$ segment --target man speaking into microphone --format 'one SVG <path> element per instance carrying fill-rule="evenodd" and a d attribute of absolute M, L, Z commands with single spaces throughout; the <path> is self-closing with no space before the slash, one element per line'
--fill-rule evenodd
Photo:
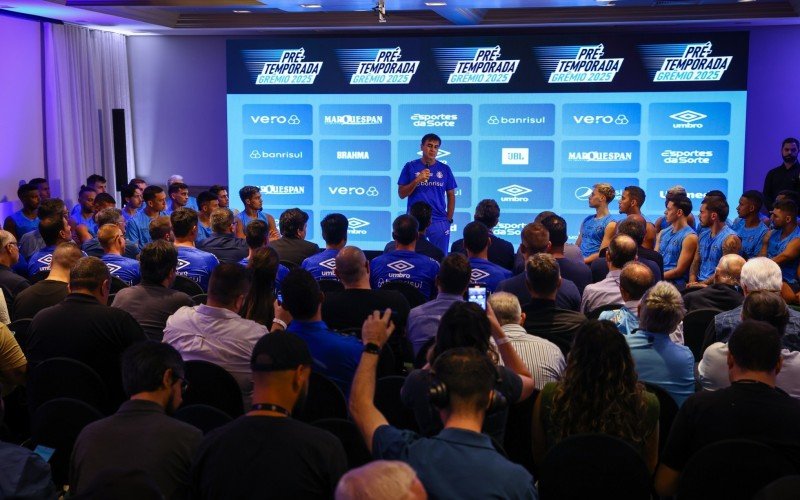
<path fill-rule="evenodd" d="M 426 232 L 427 239 L 447 255 L 449 246 L 450 227 L 453 221 L 453 216 L 455 208 L 455 189 L 457 185 L 450 167 L 436 160 L 442 140 L 434 133 L 424 135 L 421 141 L 422 158 L 405 163 L 398 182 L 398 193 L 401 199 L 408 198 L 407 212 L 414 203 L 420 201 L 426 202 L 431 206 L 432 212 L 431 223 Z"/>

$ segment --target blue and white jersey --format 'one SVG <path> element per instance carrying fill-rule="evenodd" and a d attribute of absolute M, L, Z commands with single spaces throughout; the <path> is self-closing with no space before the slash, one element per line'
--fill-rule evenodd
<path fill-rule="evenodd" d="M 36 252 L 28 259 L 28 274 L 32 277 L 37 273 L 41 271 L 49 271 L 50 269 L 52 259 L 52 255 L 55 250 L 56 246 L 47 246 Z"/>
<path fill-rule="evenodd" d="M 412 251 L 402 250 L 396 250 L 374 258 L 370 264 L 370 284 L 373 289 L 379 289 L 385 282 L 398 281 L 409 283 L 419 290 L 426 298 L 431 296 L 435 285 L 435 279 L 439 270 L 439 264 L 434 259 Z"/>
<path fill-rule="evenodd" d="M 485 259 L 474 257 L 470 257 L 469 261 L 471 269 L 470 285 L 481 285 L 486 287 L 488 292 L 493 293 L 500 282 L 513 276 L 512 272 Z"/>
<path fill-rule="evenodd" d="M 782 253 L 791 241 L 800 237 L 800 226 L 797 226 L 786 238 L 782 238 L 782 231 L 779 229 L 772 230 L 768 241 L 767 254 L 767 258 L 772 258 Z M 780 265 L 782 273 L 783 280 L 788 283 L 793 284 L 797 282 L 797 270 L 799 259 L 795 259 Z"/>
<path fill-rule="evenodd" d="M 217 257 L 212 254 L 193 247 L 178 246 L 176 247 L 178 254 L 177 274 L 188 278 L 198 283 L 203 290 L 207 292 L 209 279 L 213 270 L 219 263 Z"/>
<path fill-rule="evenodd" d="M 281 285 L 283 280 L 288 274 L 290 270 L 285 266 L 283 264 L 279 264 L 278 267 L 275 280 L 275 289 L 276 293 L 281 291 Z M 245 258 L 238 262 L 238 264 L 244 266 L 242 267 L 247 267 L 250 258 Z"/>
<path fill-rule="evenodd" d="M 579 248 L 584 258 L 599 252 L 601 244 L 603 240 L 605 230 L 607 225 L 620 219 L 620 215 L 624 218 L 624 214 L 615 215 L 609 214 L 604 217 L 598 218 L 593 215 L 587 216 L 582 222 L 580 231 L 581 243 Z"/>
<path fill-rule="evenodd" d="M 716 268 L 722 255 L 724 242 L 730 235 L 736 235 L 736 232 L 728 226 L 725 226 L 714 236 L 709 228 L 698 235 L 698 250 L 700 257 L 700 265 L 697 277 L 697 281 L 703 281 L 713 276 Z"/>
<path fill-rule="evenodd" d="M 10 217 L 14 222 L 16 226 L 17 239 L 19 239 L 26 233 L 38 230 L 40 220 L 37 215 L 34 219 L 30 219 L 20 210 L 13 213 Z"/>
<path fill-rule="evenodd" d="M 120 279 L 130 286 L 136 285 L 141 281 L 140 266 L 137 260 L 114 254 L 103 254 L 100 258 L 106 265 L 111 275 Z"/>
<path fill-rule="evenodd" d="M 151 241 L 149 230 L 151 219 L 143 209 L 136 215 L 126 222 L 126 229 L 125 236 L 126 240 L 137 244 L 140 249 L 142 248 Z M 157 215 L 166 215 L 163 211 Z"/>
<path fill-rule="evenodd" d="M 447 219 L 447 213 L 445 195 L 447 191 L 454 190 L 457 186 L 455 178 L 449 166 L 438 161 L 429 167 L 418 159 L 405 164 L 398 180 L 398 185 L 406 185 L 413 181 L 421 171 L 428 168 L 431 174 L 428 181 L 420 183 L 407 198 L 407 211 L 415 202 L 422 201 L 430 205 L 432 210 L 432 219 Z"/>
<path fill-rule="evenodd" d="M 134 216 L 139 214 L 139 213 L 144 209 L 140 207 L 136 212 L 136 213 L 132 215 L 126 210 L 128 209 L 123 208 L 122 211 L 123 218 L 125 219 L 126 223 L 131 220 Z"/>
<path fill-rule="evenodd" d="M 197 229 L 197 235 L 195 241 L 196 244 L 206 239 L 211 236 L 213 232 L 211 226 L 205 226 L 202 222 L 198 220 Z"/>
<path fill-rule="evenodd" d="M 249 217 L 245 211 L 237 213 L 236 217 L 241 225 L 243 231 L 245 230 L 248 223 L 254 220 L 261 220 L 269 226 L 269 221 L 266 213 L 260 210 L 257 214 L 257 217 Z"/>
<path fill-rule="evenodd" d="M 763 239 L 765 235 L 769 230 L 766 225 L 760 223 L 754 227 L 748 229 L 745 225 L 745 220 L 737 217 L 733 222 L 731 227 L 741 239 L 742 245 L 740 255 L 746 259 L 749 259 L 758 256 L 763 245 Z"/>
<path fill-rule="evenodd" d="M 94 213 L 84 217 L 83 213 L 79 211 L 77 215 L 73 217 L 73 218 L 77 225 L 85 225 L 88 231 L 92 237 L 96 237 L 97 233 L 98 227 L 94 219 Z"/>
<path fill-rule="evenodd" d="M 316 280 L 321 280 L 325 279 L 338 280 L 335 274 L 335 259 L 339 251 L 338 249 L 327 249 L 323 251 L 307 258 L 302 262 L 301 267 L 311 273 Z"/>
<path fill-rule="evenodd" d="M 695 234 L 695 231 L 688 225 L 676 232 L 670 227 L 661 231 L 659 247 L 658 251 L 662 254 L 664 265 L 664 272 L 674 269 L 677 265 L 682 249 L 683 242 L 686 237 L 691 234 Z M 676 286 L 681 287 L 687 283 L 689 276 L 689 270 L 688 267 L 686 273 L 681 277 L 671 280 Z"/>

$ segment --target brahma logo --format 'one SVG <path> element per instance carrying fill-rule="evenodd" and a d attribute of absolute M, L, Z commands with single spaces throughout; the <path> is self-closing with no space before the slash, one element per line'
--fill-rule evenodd
<path fill-rule="evenodd" d="M 335 258 L 332 258 L 319 262 L 318 266 L 326 268 L 330 270 L 335 270 L 336 266 Z"/>
<path fill-rule="evenodd" d="M 482 270 L 477 269 L 473 268 L 471 272 L 471 282 L 474 283 L 479 283 L 484 279 L 490 276 L 490 274 L 489 273 Z"/>
<path fill-rule="evenodd" d="M 497 191 L 508 196 L 501 197 L 501 201 L 510 202 L 528 202 L 529 198 L 521 196 L 532 192 L 532 190 L 528 188 L 515 184 L 513 184 L 499 189 Z"/>
<path fill-rule="evenodd" d="M 106 266 L 111 274 L 113 274 L 121 270 L 122 268 L 121 266 L 114 264 L 110 263 L 106 263 Z"/>
<path fill-rule="evenodd" d="M 583 186 L 578 188 L 574 192 L 575 198 L 580 201 L 588 201 L 594 190 L 590 187 Z"/>
<path fill-rule="evenodd" d="M 182 259 L 179 258 L 178 261 L 177 267 L 176 269 L 180 271 L 190 265 L 190 262 L 186 260 Z"/>
<path fill-rule="evenodd" d="M 414 268 L 415 266 L 403 260 L 398 260 L 387 264 L 387 268 L 388 267 L 395 271 L 399 273 L 405 273 L 410 270 Z"/>
<path fill-rule="evenodd" d="M 350 218 L 348 224 L 348 234 L 357 235 L 366 235 L 367 231 L 362 228 L 370 225 L 370 223 L 361 219 L 355 218 Z"/>
<path fill-rule="evenodd" d="M 707 115 L 690 110 L 686 110 L 670 115 L 670 118 L 681 123 L 673 123 L 672 127 L 676 129 L 696 129 L 703 128 L 703 123 L 695 123 L 693 122 L 707 118 Z"/>

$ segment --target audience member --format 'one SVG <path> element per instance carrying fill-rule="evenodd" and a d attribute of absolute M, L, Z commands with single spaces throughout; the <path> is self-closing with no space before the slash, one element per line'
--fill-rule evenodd
<path fill-rule="evenodd" d="M 11 233 L 16 239 L 20 239 L 24 234 L 36 230 L 39 224 L 38 209 L 40 203 L 40 199 L 38 187 L 29 183 L 20 185 L 17 191 L 17 196 L 22 204 L 22 208 L 7 217 L 4 222 L 3 229 Z"/>
<path fill-rule="evenodd" d="M 123 206 L 122 215 L 126 222 L 135 216 L 142 208 L 143 204 L 143 190 L 133 183 L 126 186 L 123 186 L 121 190 L 122 206 Z"/>
<path fill-rule="evenodd" d="M 335 257 L 346 244 L 347 240 L 348 219 L 343 215 L 339 213 L 333 213 L 325 216 L 320 223 L 323 238 L 326 244 L 325 250 L 304 259 L 301 264 L 302 268 L 310 272 L 315 279 L 320 280 L 324 279 L 337 280 L 335 273 L 336 260 Z"/>
<path fill-rule="evenodd" d="M 270 245 L 277 251 L 281 261 L 290 262 L 298 266 L 307 258 L 315 254 L 319 253 L 320 249 L 317 244 L 306 240 L 307 230 L 308 214 L 298 208 L 293 208 L 284 211 L 280 217 L 280 230 L 281 236 L 278 240 L 271 241 Z"/>
<path fill-rule="evenodd" d="M 644 224 L 643 233 L 641 241 L 637 241 L 637 246 L 643 247 L 652 251 L 655 245 L 656 233 L 655 225 L 645 220 L 642 214 L 641 210 L 646 198 L 646 194 L 642 188 L 634 185 L 624 187 L 619 203 L 619 214 L 626 214 L 626 219 L 633 218 L 640 221 Z M 619 226 L 616 231 L 620 233 Z"/>
<path fill-rule="evenodd" d="M 639 305 L 639 320 L 641 329 L 625 336 L 635 363 L 637 372 L 640 380 L 660 387 L 670 394 L 679 407 L 694 391 L 694 356 L 688 347 L 674 343 L 669 336 L 682 321 L 685 314 L 682 298 L 675 286 L 668 282 L 660 281 L 646 292 Z"/>
<path fill-rule="evenodd" d="M 170 214 L 170 219 L 175 240 L 175 247 L 178 253 L 178 263 L 177 274 L 188 278 L 197 283 L 205 292 L 208 288 L 208 281 L 213 270 L 219 263 L 217 257 L 211 253 L 200 250 L 195 247 L 199 224 L 197 212 L 190 208 L 179 208 Z"/>
<path fill-rule="evenodd" d="M 489 303 L 504 333 L 532 376 L 536 389 L 542 389 L 546 383 L 559 381 L 566 367 L 565 358 L 558 346 L 543 338 L 528 334 L 522 326 L 524 324 L 526 315 L 522 312 L 519 302 L 515 295 L 505 292 L 497 292 L 489 297 Z"/>
<path fill-rule="evenodd" d="M 150 237 L 150 241 L 159 241 L 161 240 L 174 243 L 175 239 L 169 215 L 161 215 L 151 220 L 148 230 Z"/>
<path fill-rule="evenodd" d="M 645 219 L 639 215 L 632 215 L 617 223 L 616 230 L 616 235 L 626 235 L 632 238 L 637 246 L 637 260 L 648 266 L 652 271 L 654 278 L 652 285 L 663 278 L 663 260 L 661 256 L 658 252 L 646 248 L 642 246 L 643 239 L 645 235 Z M 591 263 L 591 268 L 592 282 L 599 282 L 606 278 L 609 271 L 609 267 L 605 257 L 608 247 L 600 250 L 600 257 Z"/>
<path fill-rule="evenodd" d="M 109 208 L 99 211 L 95 216 L 95 221 L 98 227 L 108 224 L 113 224 L 119 227 L 124 236 L 126 229 L 126 221 L 123 211 L 116 208 Z M 87 256 L 102 257 L 104 251 L 96 235 L 93 238 L 82 243 L 81 248 Z M 140 249 L 137 244 L 126 239 L 124 250 L 122 256 L 132 259 L 136 259 L 140 251 Z"/>
<path fill-rule="evenodd" d="M 211 218 L 212 235 L 196 245 L 201 250 L 214 254 L 221 263 L 236 263 L 240 261 L 248 255 L 248 246 L 245 240 L 237 238 L 233 235 L 234 229 L 234 215 L 228 208 L 219 208 L 212 213 Z"/>
<path fill-rule="evenodd" d="M 202 438 L 202 433 L 196 428 L 170 416 L 182 403 L 182 389 L 185 385 L 184 364 L 179 353 L 173 348 L 160 342 L 146 341 L 132 345 L 122 355 L 122 382 L 129 399 L 123 403 L 115 414 L 90 424 L 83 429 L 75 442 L 70 467 L 70 493 L 81 494 L 105 469 L 114 468 L 142 470 L 150 476 L 158 486 L 164 498 L 185 498 L 189 490 L 189 475 L 192 458 Z"/>
<path fill-rule="evenodd" d="M 21 257 L 17 239 L 10 231 L 0 230 L 0 286 L 6 293 L 6 300 L 11 299 L 30 286 L 30 283 L 23 277 L 11 270 L 20 262 Z"/>
<path fill-rule="evenodd" d="M 422 484 L 413 469 L 404 462 L 388 460 L 376 460 L 351 470 L 340 479 L 335 492 L 335 500 L 427 500 L 427 495 Z"/>
<path fill-rule="evenodd" d="M 727 254 L 722 256 L 715 270 L 712 284 L 689 292 L 684 294 L 683 299 L 687 312 L 699 309 L 716 309 L 720 311 L 727 311 L 735 308 L 740 305 L 744 299 L 740 286 L 740 278 L 742 269 L 746 260 L 738 254 Z"/>
<path fill-rule="evenodd" d="M 41 310 L 59 303 L 67 296 L 70 276 L 70 270 L 82 256 L 80 249 L 71 241 L 58 244 L 52 256 L 51 269 L 47 278 L 32 285 L 15 296 L 12 317 L 16 319 L 32 318 Z"/>
<path fill-rule="evenodd" d="M 653 278 L 652 270 L 640 262 L 632 261 L 624 265 L 619 277 L 619 290 L 622 304 L 620 308 L 600 312 L 598 319 L 612 321 L 623 335 L 628 335 L 639 328 L 639 321 L 638 312 L 641 299 L 645 292 L 651 287 Z"/>
<path fill-rule="evenodd" d="M 169 317 L 182 307 L 191 307 L 195 304 L 190 297 L 183 292 L 171 289 L 177 272 L 178 254 L 174 246 L 166 241 L 157 241 L 146 244 L 140 255 L 140 264 L 141 284 L 120 290 L 115 296 L 112 306 L 129 312 L 140 325 L 148 338 L 157 341 L 162 341 L 165 326 Z"/>
<path fill-rule="evenodd" d="M 28 264 L 28 274 L 33 278 L 39 273 L 45 273 L 50 271 L 53 252 L 58 244 L 72 241 L 70 225 L 64 217 L 55 216 L 41 220 L 39 226 L 39 231 L 46 246 L 33 254 L 30 258 Z"/>
<path fill-rule="evenodd" d="M 489 261 L 488 252 L 491 242 L 489 229 L 481 222 L 473 221 L 466 225 L 463 232 L 463 243 L 471 268 L 471 285 L 486 287 L 489 293 L 493 293 L 500 282 L 511 277 L 511 271 Z"/>
<path fill-rule="evenodd" d="M 760 255 L 768 257 L 780 266 L 783 280 L 792 286 L 793 291 L 798 292 L 797 279 L 797 269 L 800 262 L 800 228 L 797 223 L 798 207 L 796 203 L 790 200 L 782 200 L 775 203 L 771 215 L 771 219 L 773 228 L 764 238 Z"/>
<path fill-rule="evenodd" d="M 741 241 L 734 230 L 726 224 L 729 208 L 727 201 L 717 196 L 707 196 L 700 205 L 700 224 L 709 229 L 698 234 L 698 248 L 690 272 L 690 280 L 688 286 L 710 285 L 714 281 L 715 270 L 722 256 L 729 253 L 738 254 L 741 250 Z"/>
<path fill-rule="evenodd" d="M 559 216 L 554 214 L 544 218 L 540 222 L 546 232 L 537 226 L 531 226 L 527 229 L 530 233 L 527 239 L 537 248 L 528 248 L 525 242 L 526 237 L 523 233 L 523 240 L 522 245 L 526 246 L 528 256 L 541 252 L 549 253 L 555 257 L 562 274 L 562 278 L 573 282 L 581 295 L 587 285 L 592 282 L 592 274 L 590 268 L 583 262 L 582 258 L 578 260 L 565 257 L 564 250 L 568 237 L 566 220 Z M 524 274 L 524 260 L 521 260 L 519 272 L 514 274 Z M 548 245 L 543 250 L 542 245 Z M 543 242 L 546 238 L 547 243 Z"/>
<path fill-rule="evenodd" d="M 399 216 L 393 221 L 392 230 L 392 237 L 396 244 L 396 250 L 373 258 L 371 262 L 370 284 L 374 288 L 380 288 L 387 282 L 398 281 L 408 283 L 421 292 L 426 299 L 431 297 L 435 284 L 435 279 L 439 269 L 439 264 L 433 259 L 415 252 L 415 246 L 418 233 L 418 224 L 416 219 L 410 215 L 405 214 Z"/>
<path fill-rule="evenodd" d="M 581 309 L 586 315 L 601 307 L 614 304 L 621 304 L 623 300 L 620 291 L 620 275 L 625 264 L 634 261 L 637 255 L 637 246 L 633 239 L 625 235 L 616 235 L 611 240 L 605 256 L 609 271 L 604 280 L 589 285 L 585 288 L 582 298 Z"/>
<path fill-rule="evenodd" d="M 347 459 L 341 442 L 330 433 L 291 418 L 293 411 L 302 405 L 307 394 L 312 362 L 312 356 L 304 342 L 297 336 L 283 332 L 276 332 L 262 337 L 254 346 L 250 363 L 254 386 L 252 406 L 248 406 L 246 414 L 223 427 L 215 430 L 205 437 L 195 458 L 192 469 L 192 498 L 201 499 L 274 497 L 279 498 L 331 498 L 337 483 L 347 468 Z"/>
<path fill-rule="evenodd" d="M 78 203 L 70 213 L 69 224 L 76 233 L 77 237 L 76 242 L 81 243 L 91 238 L 93 232 L 96 233 L 96 225 L 93 218 L 95 212 L 94 207 L 95 198 L 98 193 L 93 187 L 87 186 L 82 186 L 79 192 L 78 199 Z M 78 226 L 82 226 L 80 231 Z"/>
<path fill-rule="evenodd" d="M 93 212 L 89 220 L 91 224 L 80 223 L 73 227 L 79 242 L 85 243 L 97 237 L 97 232 L 100 226 L 97 222 L 97 214 L 103 210 L 116 208 L 116 200 L 108 193 L 99 193 L 95 198 L 93 206 Z"/>
<path fill-rule="evenodd" d="M 747 260 L 751 258 L 759 256 L 763 243 L 764 238 L 769 229 L 760 219 L 760 212 L 764 204 L 763 196 L 759 191 L 753 190 L 748 190 L 743 193 L 736 208 L 738 217 L 732 222 L 731 227 L 739 237 L 741 241 L 741 255 Z"/>
<path fill-rule="evenodd" d="M 278 239 L 278 233 L 274 217 L 262 211 L 263 203 L 261 191 L 257 186 L 243 186 L 239 191 L 239 196 L 244 206 L 244 210 L 236 215 L 237 237 L 245 238 L 245 229 L 249 223 L 255 220 L 259 220 L 268 225 L 270 240 Z"/>
<path fill-rule="evenodd" d="M 126 243 L 123 232 L 116 224 L 104 224 L 98 231 L 97 236 L 100 244 L 104 251 L 101 259 L 107 266 L 111 275 L 118 278 L 130 286 L 138 284 L 141 279 L 138 261 L 122 256 Z"/>
<path fill-rule="evenodd" d="M 211 225 L 211 215 L 219 206 L 218 197 L 209 191 L 203 191 L 197 195 L 198 211 L 197 209 L 198 217 L 197 234 L 195 242 L 196 244 L 211 236 L 213 233 Z"/>
<path fill-rule="evenodd" d="M 247 270 L 251 275 L 251 284 L 239 313 L 243 318 L 251 320 L 271 328 L 275 315 L 274 303 L 275 299 L 276 277 L 279 265 L 278 255 L 272 248 L 263 246 L 252 250 L 247 266 Z M 252 221 L 249 226 L 260 224 L 266 227 L 264 221 Z"/>
<path fill-rule="evenodd" d="M 244 409 L 250 406 L 252 395 L 252 379 L 249 363 L 250 355 L 257 340 L 267 333 L 266 327 L 253 321 L 242 318 L 238 315 L 250 286 L 250 277 L 243 267 L 237 264 L 220 264 L 213 270 L 209 284 L 207 304 L 203 304 L 193 307 L 182 307 L 167 319 L 163 340 L 177 349 L 185 361 L 194 360 L 208 361 L 222 367 L 234 377 L 242 391 Z"/>
<path fill-rule="evenodd" d="M 22 351 L 15 337 L 16 332 L 12 332 L 6 324 L 0 323 L 0 396 L 4 396 L 12 392 L 16 387 L 25 383 L 27 371 L 27 359 L 25 355 Z M 0 417 L 0 425 L 3 421 Z"/>
<path fill-rule="evenodd" d="M 547 451 L 563 439 L 576 434 L 598 433 L 607 434 L 624 440 L 633 446 L 642 456 L 651 472 L 655 469 L 658 459 L 658 426 L 660 405 L 656 396 L 646 391 L 643 384 L 638 381 L 630 349 L 613 324 L 607 321 L 588 321 L 577 333 L 562 382 L 547 383 L 535 404 L 533 419 L 533 448 L 535 461 L 541 464 Z"/>
<path fill-rule="evenodd" d="M 26 233 L 18 240 L 19 248 L 22 255 L 27 261 L 35 253 L 46 246 L 39 230 Z M 63 200 L 56 198 L 52 198 L 41 201 L 38 210 L 38 216 L 40 221 L 47 218 L 60 217 L 65 217 L 66 209 Z"/>
<path fill-rule="evenodd" d="M 417 220 L 418 224 L 418 236 L 416 241 L 415 252 L 425 255 L 435 260 L 440 263 L 444 256 L 444 252 L 427 239 L 426 232 L 432 221 L 432 210 L 431 205 L 423 201 L 417 201 L 409 207 L 409 214 Z M 396 241 L 389 241 L 384 248 L 384 253 L 392 252 L 396 250 Z"/>
<path fill-rule="evenodd" d="M 143 195 L 144 207 L 135 215 L 128 220 L 126 224 L 126 239 L 135 243 L 141 248 L 151 241 L 149 229 L 151 221 L 157 217 L 165 215 L 166 203 L 167 195 L 161 187 L 153 185 L 146 187 L 143 191 Z"/>
<path fill-rule="evenodd" d="M 498 224 L 500 215 L 500 209 L 496 201 L 492 199 L 483 199 L 476 206 L 473 220 L 484 224 L 489 230 L 489 236 L 490 242 L 486 259 L 496 265 L 504 268 L 509 271 L 513 270 L 514 266 L 515 254 L 513 245 L 509 242 L 503 239 L 497 237 L 492 233 L 492 229 Z M 453 252 L 467 253 L 465 248 L 464 239 L 459 239 L 452 244 L 450 251 Z"/>
<path fill-rule="evenodd" d="M 664 219 L 670 226 L 659 232 L 656 241 L 656 248 L 662 255 L 664 263 L 663 279 L 671 282 L 677 287 L 684 288 L 689 277 L 690 268 L 697 250 L 697 235 L 688 222 L 688 218 L 691 214 L 692 206 L 691 200 L 685 196 L 677 196 L 667 200 Z"/>

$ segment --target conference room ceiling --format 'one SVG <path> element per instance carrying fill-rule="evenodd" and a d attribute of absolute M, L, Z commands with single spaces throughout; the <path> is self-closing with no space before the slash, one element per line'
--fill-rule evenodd
<path fill-rule="evenodd" d="M 740 27 L 769 24 L 799 24 L 800 0 L 445 0 L 385 0 L 385 22 L 378 22 L 377 0 L 51 0 L 25 0 L 5 2 L 0 0 L 0 9 L 19 14 L 40 17 L 131 34 L 190 34 L 257 35 L 268 33 L 330 32 L 355 30 L 379 33 L 386 30 L 438 30 L 456 28 L 550 28 L 596 26 L 650 26 L 688 24 L 697 27 Z"/>

